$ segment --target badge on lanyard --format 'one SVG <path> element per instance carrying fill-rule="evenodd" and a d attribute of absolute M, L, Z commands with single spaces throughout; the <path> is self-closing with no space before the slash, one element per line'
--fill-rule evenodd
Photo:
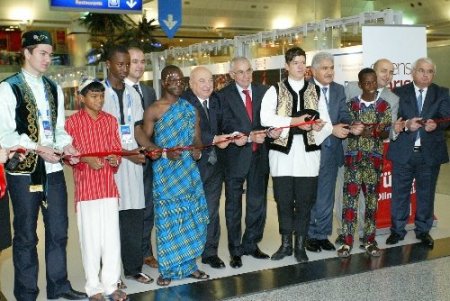
<path fill-rule="evenodd" d="M 131 128 L 129 124 L 124 124 L 126 125 L 120 125 L 120 130 L 121 140 L 123 144 L 125 144 L 132 143 Z"/>
<path fill-rule="evenodd" d="M 44 132 L 44 134 L 47 139 L 51 139 L 53 137 L 53 133 L 51 124 L 49 120 L 44 120 L 42 121 Z"/>

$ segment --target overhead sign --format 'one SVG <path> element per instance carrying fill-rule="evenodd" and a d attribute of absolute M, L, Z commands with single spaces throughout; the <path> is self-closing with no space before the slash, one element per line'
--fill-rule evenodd
<path fill-rule="evenodd" d="M 50 8 L 55 9 L 59 9 L 79 11 L 88 11 L 104 13 L 142 13 L 142 0 L 50 0 Z"/>
<path fill-rule="evenodd" d="M 182 21 L 182 5 L 181 0 L 158 0 L 158 20 L 161 27 L 166 34 L 170 38 L 174 38 L 175 34 L 181 25 Z"/>

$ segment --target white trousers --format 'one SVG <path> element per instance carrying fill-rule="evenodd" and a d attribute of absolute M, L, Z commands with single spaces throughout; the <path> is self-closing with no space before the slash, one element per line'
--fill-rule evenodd
<path fill-rule="evenodd" d="M 86 280 L 85 290 L 89 297 L 99 293 L 108 295 L 114 292 L 117 288 L 117 284 L 121 275 L 121 253 L 118 208 L 118 198 L 107 198 L 95 200 L 77 202 L 77 221 L 82 259 Z"/>

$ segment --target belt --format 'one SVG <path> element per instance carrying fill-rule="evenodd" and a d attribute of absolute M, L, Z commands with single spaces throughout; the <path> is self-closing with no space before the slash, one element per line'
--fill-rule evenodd
<path fill-rule="evenodd" d="M 421 146 L 414 146 L 413 149 L 414 152 L 421 152 Z"/>

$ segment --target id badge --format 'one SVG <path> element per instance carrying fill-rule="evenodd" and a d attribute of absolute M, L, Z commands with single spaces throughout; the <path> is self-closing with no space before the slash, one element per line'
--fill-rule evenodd
<path fill-rule="evenodd" d="M 126 124 L 127 125 L 120 125 L 120 131 L 121 139 L 122 143 L 127 144 L 132 142 L 131 131 L 130 125 Z"/>
<path fill-rule="evenodd" d="M 43 120 L 42 122 L 43 124 L 44 134 L 47 139 L 49 139 L 53 137 L 53 134 L 51 124 L 49 120 Z"/>

